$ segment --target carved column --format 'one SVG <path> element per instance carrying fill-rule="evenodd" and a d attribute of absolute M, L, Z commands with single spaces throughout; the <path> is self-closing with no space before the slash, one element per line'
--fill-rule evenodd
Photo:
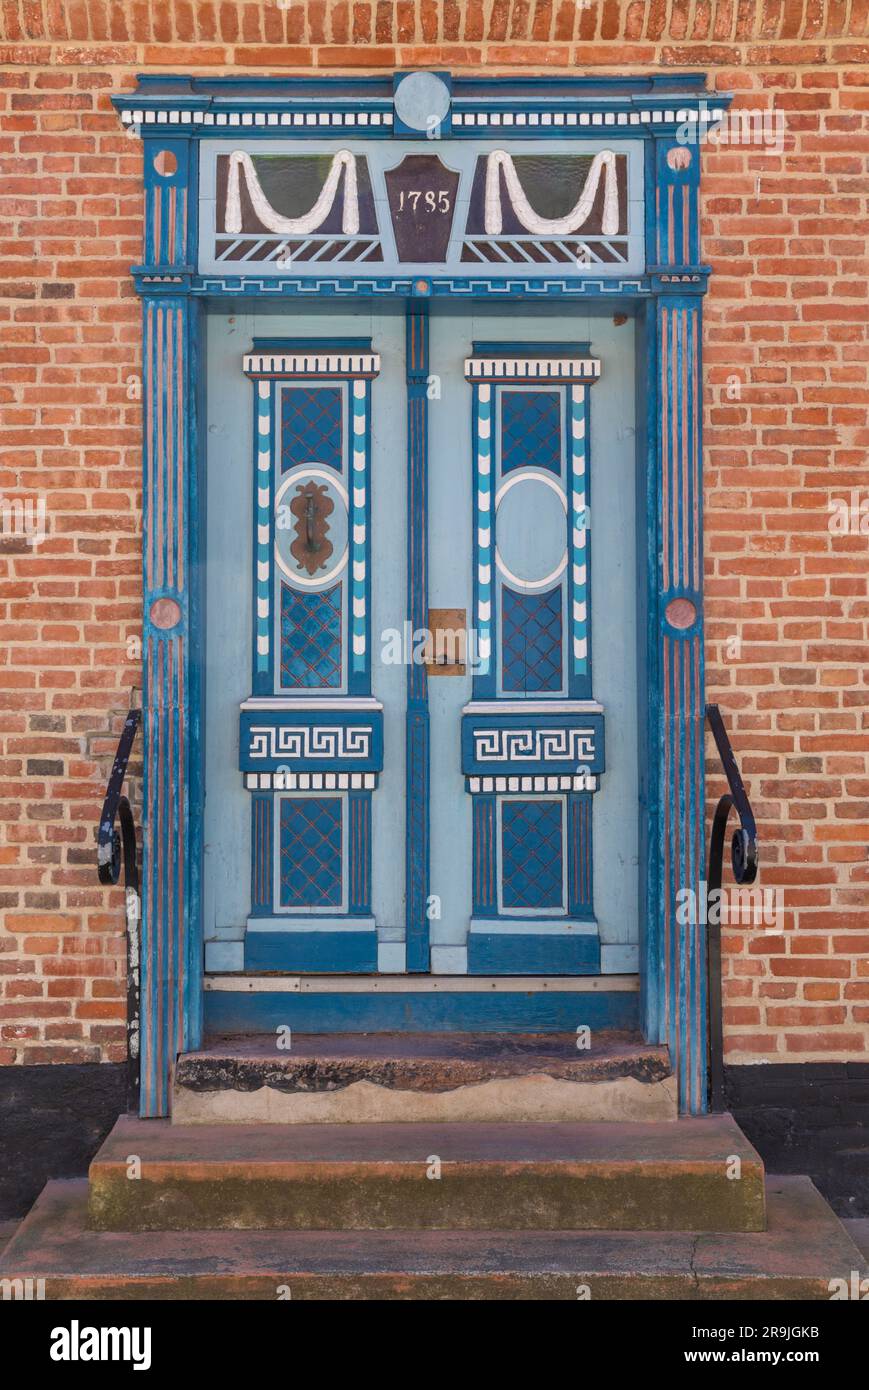
<path fill-rule="evenodd" d="M 190 141 L 163 136 L 145 139 L 145 264 L 134 271 L 143 306 L 143 484 L 145 524 L 143 573 L 144 793 L 141 952 L 141 1114 L 151 1117 L 168 1114 L 170 1070 L 178 1053 L 200 1042 L 201 982 L 199 902 L 201 789 L 192 784 L 191 769 L 198 768 L 201 704 L 199 559 L 200 505 L 197 470 L 197 408 L 196 360 L 200 306 L 189 295 L 188 243 L 190 236 L 188 204 L 194 161 Z"/>
<path fill-rule="evenodd" d="M 657 1035 L 669 1045 L 683 1112 L 700 1113 L 707 1109 L 707 997 L 705 925 L 697 920 L 701 881 L 705 874 L 704 817 L 704 669 L 702 593 L 702 482 L 701 307 L 707 272 L 698 262 L 699 146 L 678 144 L 671 136 L 655 140 L 656 175 L 653 286 L 656 291 L 653 354 L 655 421 L 650 433 L 656 459 L 655 518 L 657 564 L 654 624 L 659 702 L 654 714 L 657 729 L 650 750 L 657 816 L 655 843 L 660 893 L 656 959 L 650 960 L 646 1000 L 656 1002 Z"/>

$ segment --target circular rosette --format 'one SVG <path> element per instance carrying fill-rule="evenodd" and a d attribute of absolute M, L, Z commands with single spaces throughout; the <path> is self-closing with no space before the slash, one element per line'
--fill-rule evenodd
<path fill-rule="evenodd" d="M 284 476 L 276 493 L 274 526 L 276 563 L 281 571 L 295 588 L 316 589 L 332 584 L 346 567 L 348 559 L 348 521 L 349 501 L 346 489 L 334 470 L 312 463 L 299 465 Z"/>

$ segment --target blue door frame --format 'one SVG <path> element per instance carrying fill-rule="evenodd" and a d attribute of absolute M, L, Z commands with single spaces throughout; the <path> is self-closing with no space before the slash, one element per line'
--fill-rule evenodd
<path fill-rule="evenodd" d="M 145 821 L 142 941 L 142 1114 L 168 1113 L 170 1068 L 179 1052 L 198 1046 L 204 1032 L 201 905 L 203 772 L 203 499 L 201 327 L 205 303 L 215 299 L 391 296 L 408 302 L 411 512 L 423 514 L 426 465 L 424 374 L 426 307 L 440 296 L 524 302 L 561 298 L 600 303 L 638 318 L 638 545 L 646 560 L 640 594 L 641 1025 L 648 1040 L 669 1044 L 685 1113 L 706 1109 L 705 942 L 700 924 L 677 921 L 677 893 L 698 886 L 704 872 L 701 360 L 702 300 L 710 270 L 700 260 L 698 205 L 702 140 L 728 99 L 707 108 L 703 73 L 645 78 L 472 78 L 400 73 L 388 77 L 319 79 L 140 77 L 136 91 L 113 99 L 125 128 L 141 134 L 144 148 L 144 261 L 132 271 L 143 309 L 143 403 Z M 306 154 L 348 145 L 367 153 L 376 193 L 388 142 L 402 141 L 470 182 L 475 151 L 534 149 L 605 156 L 592 167 L 609 177 L 621 151 L 629 151 L 626 238 L 600 242 L 605 257 L 552 267 L 523 252 L 504 265 L 449 250 L 420 265 L 401 262 L 386 230 L 377 262 L 321 266 L 226 260 L 236 242 L 212 238 L 220 151 L 240 150 L 234 167 L 244 170 L 244 146 L 270 141 Z M 312 996 L 292 1014 L 287 994 L 212 995 L 211 1025 L 271 1027 L 292 1017 L 296 1027 L 574 1028 L 578 1018 L 595 1026 L 631 1022 L 631 1009 L 605 995 L 461 994 L 450 996 L 351 994 L 352 1017 L 336 993 Z M 424 671 L 408 687 L 408 835 L 413 874 L 408 900 L 408 970 L 425 969 L 427 721 Z M 425 548 L 409 554 L 414 577 L 411 622 L 425 609 Z"/>

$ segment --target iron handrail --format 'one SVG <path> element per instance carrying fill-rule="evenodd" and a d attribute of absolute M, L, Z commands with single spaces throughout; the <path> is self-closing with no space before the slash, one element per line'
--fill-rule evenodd
<path fill-rule="evenodd" d="M 99 881 L 108 886 L 118 884 L 122 865 L 124 872 L 127 966 L 128 1107 L 138 1111 L 139 1091 L 139 1008 L 140 986 L 139 962 L 140 884 L 135 821 L 130 803 L 123 790 L 132 748 L 142 716 L 141 709 L 131 709 L 127 715 L 111 771 L 97 833 L 97 865 Z"/>
<path fill-rule="evenodd" d="M 750 885 L 755 881 L 758 869 L 758 850 L 756 821 L 718 705 L 706 704 L 705 713 L 730 790 L 720 797 L 713 817 L 707 869 L 707 902 L 718 904 L 718 910 L 707 914 L 707 968 L 709 1011 L 709 1055 L 710 1107 L 712 1111 L 723 1111 L 726 1107 L 724 1082 L 720 891 L 722 882 L 725 838 L 730 811 L 736 809 L 740 824 L 731 841 L 731 866 L 737 885 Z"/>

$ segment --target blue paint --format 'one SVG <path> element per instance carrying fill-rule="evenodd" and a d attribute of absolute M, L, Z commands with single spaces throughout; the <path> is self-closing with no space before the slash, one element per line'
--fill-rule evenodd
<path fill-rule="evenodd" d="M 253 561 L 251 593 L 253 600 L 252 689 L 255 694 L 271 694 L 274 684 L 270 610 L 272 593 L 271 574 L 271 558 L 274 536 L 271 500 L 272 486 L 272 463 L 274 428 L 274 393 L 270 383 L 254 383 L 253 414 L 251 434 L 252 463 L 251 482 L 253 497 Z"/>
<path fill-rule="evenodd" d="M 162 1113 L 173 1048 L 196 1045 L 201 1031 L 203 725 L 205 613 L 202 591 L 204 487 L 197 416 L 205 380 L 199 364 L 197 300 L 242 293 L 258 300 L 407 298 L 414 306 L 446 296 L 511 304 L 570 297 L 607 300 L 611 311 L 639 312 L 638 422 L 639 426 L 638 534 L 645 567 L 640 592 L 641 846 L 640 891 L 646 1035 L 665 1038 L 678 1053 L 682 1107 L 695 1113 L 705 1107 L 705 1006 L 702 936 L 683 933 L 672 941 L 670 974 L 663 976 L 663 914 L 678 888 L 673 863 L 680 863 L 690 884 L 702 873 L 702 610 L 699 580 L 677 567 L 663 582 L 659 553 L 666 527 L 685 525 L 699 562 L 700 442 L 700 306 L 709 272 L 699 261 L 698 196 L 701 146 L 688 143 L 689 159 L 670 160 L 680 129 L 705 95 L 703 74 L 664 74 L 647 78 L 458 78 L 453 82 L 449 137 L 461 167 L 469 169 L 476 141 L 504 143 L 518 153 L 522 136 L 549 150 L 576 148 L 600 135 L 618 150 L 641 149 L 644 265 L 612 274 L 484 269 L 483 273 L 365 274 L 347 265 L 306 275 L 213 273 L 198 264 L 198 177 L 211 178 L 210 156 L 202 138 L 229 141 L 252 138 L 323 142 L 324 130 L 307 122 L 326 102 L 341 118 L 340 138 L 377 144 L 403 133 L 390 124 L 391 78 L 311 79 L 143 77 L 136 92 L 115 98 L 116 108 L 140 122 L 145 146 L 145 264 L 133 272 L 146 309 L 181 313 L 184 387 L 176 396 L 165 359 L 156 364 L 157 390 L 145 400 L 146 419 L 163 431 L 180 427 L 184 453 L 184 585 L 146 584 L 146 605 L 163 596 L 181 604 L 185 683 L 181 708 L 171 707 L 160 742 L 146 693 L 146 759 L 169 770 L 164 809 L 183 822 L 184 865 L 168 847 L 163 863 L 169 878 L 147 882 L 156 846 L 146 844 L 143 937 L 143 1087 L 150 1113 Z M 426 967 L 428 927 L 420 917 L 421 890 L 428 886 L 429 713 L 424 674 L 409 692 L 407 742 L 415 799 L 408 803 L 409 949 L 415 970 Z M 673 516 L 659 516 L 658 501 L 667 448 L 683 448 L 689 460 L 687 483 L 672 479 Z M 696 603 L 697 617 L 688 629 L 672 630 L 665 617 L 666 605 L 676 596 Z M 155 517 L 155 493 L 145 487 L 146 543 L 157 521 L 169 535 L 168 515 Z M 686 770 L 678 792 L 665 775 L 662 748 Z M 576 667 L 569 693 L 591 693 L 590 673 Z M 181 927 L 177 935 L 168 927 L 176 885 L 182 897 Z M 425 610 L 425 570 L 414 581 L 414 613 Z M 269 116 L 282 108 L 307 124 L 274 127 Z M 145 638 L 166 655 L 169 640 L 146 621 Z M 264 692 L 274 688 L 272 665 L 253 674 Z M 153 156 L 166 149 L 177 163 L 160 173 Z M 664 715 L 664 656 L 669 664 L 670 713 Z M 486 118 L 496 97 L 502 120 L 496 128 Z M 674 424 L 670 443 L 662 437 L 662 412 Z M 477 693 L 496 694 L 483 671 Z M 153 951 L 159 938 L 167 949 L 159 968 Z M 662 347 L 669 349 L 661 394 Z M 351 661 L 350 681 L 365 674 Z M 664 874 L 665 840 L 672 868 Z"/>
<path fill-rule="evenodd" d="M 271 1033 L 285 1025 L 301 1032 L 326 1033 L 445 1031 L 515 1032 L 575 1032 L 577 1028 L 635 1030 L 638 1024 L 638 994 L 629 991 L 499 992 L 490 990 L 477 992 L 355 993 L 262 992 L 214 990 L 205 993 L 206 1029 L 213 1036 L 237 1033 Z"/>
<path fill-rule="evenodd" d="M 569 691 L 572 698 L 589 698 L 592 692 L 592 540 L 590 522 L 590 501 L 593 484 L 590 466 L 591 422 L 591 398 L 588 386 L 578 385 L 566 392 L 566 432 L 569 443 L 567 493 L 571 500 L 571 520 L 568 551 L 570 580 L 567 586 L 569 598 L 568 612 L 573 616 L 570 625 L 570 648 L 568 657 Z"/>
<path fill-rule="evenodd" d="M 354 773 L 377 772 L 383 768 L 383 711 L 376 708 L 362 710 L 319 708 L 243 709 L 240 714 L 239 766 L 243 772 L 343 772 Z"/>
<path fill-rule="evenodd" d="M 494 652 L 498 618 L 498 595 L 494 579 L 494 428 L 493 389 L 488 385 L 474 383 L 472 398 L 472 446 L 474 513 L 472 529 L 474 611 L 478 637 L 478 660 L 474 674 L 474 699 L 492 699 L 496 693 L 496 680 Z"/>
<path fill-rule="evenodd" d="M 285 389 L 282 393 L 280 431 L 281 449 L 280 472 L 315 459 L 320 463 L 340 469 L 343 455 L 343 402 L 340 388 L 317 383 Z"/>
<path fill-rule="evenodd" d="M 502 660 L 504 693 L 514 694 L 560 693 L 562 689 L 562 673 L 564 661 L 563 594 L 561 585 L 545 593 L 526 594 L 517 592 L 504 583 L 501 589 L 502 617 L 500 649 Z"/>
<path fill-rule="evenodd" d="M 561 801 L 539 799 L 527 800 L 510 798 L 503 801 L 501 832 L 501 884 L 504 909 L 524 910 L 530 913 L 537 909 L 565 909 L 563 886 L 565 875 L 563 841 L 565 808 Z"/>
<path fill-rule="evenodd" d="M 513 775 L 517 776 L 574 775 L 582 768 L 597 776 L 605 771 L 604 715 L 593 712 L 551 714 L 534 711 L 528 714 L 499 712 L 492 714 L 465 714 L 462 720 L 462 771 L 467 776 Z"/>
<path fill-rule="evenodd" d="M 560 394 L 554 390 L 517 390 L 501 393 L 501 471 L 505 474 L 516 468 L 531 466 L 547 470 L 559 476 L 562 470 L 562 427 Z M 498 355 L 505 355 L 505 348 L 502 344 L 498 349 Z"/>
<path fill-rule="evenodd" d="M 475 916 L 495 916 L 497 912 L 498 863 L 497 846 L 497 801 L 493 795 L 479 794 L 473 798 L 473 911 Z"/>
<path fill-rule="evenodd" d="M 490 933 L 474 928 L 468 936 L 468 975 L 510 974 L 535 976 L 562 975 L 597 975 L 600 971 L 600 942 L 596 933 L 587 931 L 547 933 L 545 929 L 537 934 L 518 932 L 512 935 L 506 932 Z"/>
<path fill-rule="evenodd" d="M 250 898 L 252 915 L 269 915 L 272 906 L 274 877 L 274 840 L 273 817 L 274 798 L 270 795 L 257 794 L 251 795 L 251 893 Z"/>
<path fill-rule="evenodd" d="M 406 755 L 406 963 L 408 972 L 423 972 L 429 969 L 429 929 L 428 906 L 430 857 L 430 729 L 426 670 L 423 664 L 411 662 L 407 674 Z M 408 619 L 412 633 L 427 627 L 428 595 L 428 420 L 429 325 L 426 307 L 408 307 L 406 318 L 406 361 L 408 440 L 408 494 L 407 535 Z"/>
<path fill-rule="evenodd" d="M 205 418 L 206 373 L 204 369 L 203 308 L 194 300 L 189 301 L 186 317 L 185 438 L 190 468 L 186 487 L 188 515 L 195 522 L 189 527 L 187 547 L 189 598 L 188 668 L 189 722 L 187 730 L 188 821 L 187 826 L 187 876 L 183 904 L 185 915 L 181 949 L 184 961 L 184 993 L 181 1012 L 185 1047 L 192 1050 L 201 1046 L 203 1031 L 203 976 L 204 972 L 203 899 L 203 827 L 205 719 L 205 646 L 206 476 L 205 431 L 199 425 Z M 195 180 L 198 170 L 198 144 L 192 141 L 187 165 L 190 178 Z M 189 209 L 188 250 L 196 233 L 196 208 Z"/>
<path fill-rule="evenodd" d="M 372 882 L 371 826 L 372 814 L 372 797 L 370 793 L 350 792 L 349 797 L 348 857 L 349 861 L 349 915 L 369 916 L 371 912 Z"/>
<path fill-rule="evenodd" d="M 280 684 L 282 689 L 329 688 L 340 689 L 342 670 L 341 620 L 342 616 L 341 585 L 314 593 L 300 593 L 281 581 L 280 588 Z"/>
<path fill-rule="evenodd" d="M 281 797 L 279 819 L 279 906 L 286 909 L 341 908 L 343 892 L 343 813 L 341 797 Z"/>
<path fill-rule="evenodd" d="M 377 931 L 373 928 L 341 932 L 295 930 L 285 932 L 249 930 L 245 936 L 244 963 L 246 971 L 268 971 L 318 973 L 374 973 L 377 968 Z"/>
<path fill-rule="evenodd" d="M 568 813 L 568 910 L 571 917 L 592 917 L 594 897 L 593 892 L 592 812 L 593 798 L 591 793 L 569 794 L 567 799 Z"/>

